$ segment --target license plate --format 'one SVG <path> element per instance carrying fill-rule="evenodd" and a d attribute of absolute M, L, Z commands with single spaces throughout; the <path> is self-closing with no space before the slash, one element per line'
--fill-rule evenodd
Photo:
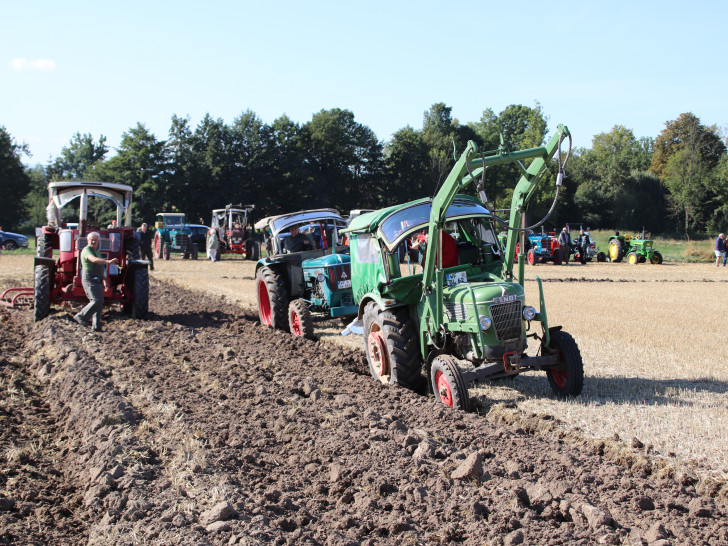
<path fill-rule="evenodd" d="M 338 281 L 337 286 L 340 289 L 351 288 L 352 284 L 350 279 L 346 280 Z"/>
<path fill-rule="evenodd" d="M 447 273 L 445 277 L 447 286 L 453 286 L 459 284 L 468 282 L 467 275 L 465 271 L 458 272 L 452 273 Z"/>

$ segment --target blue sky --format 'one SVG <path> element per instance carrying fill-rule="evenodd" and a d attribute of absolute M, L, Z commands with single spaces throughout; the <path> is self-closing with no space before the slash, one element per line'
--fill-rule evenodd
<path fill-rule="evenodd" d="M 25 1 L 3 6 L 0 22 L 0 122 L 18 143 L 27 142 L 33 155 L 26 164 L 43 163 L 56 157 L 76 132 L 105 135 L 111 148 L 118 146 L 123 132 L 141 122 L 160 139 L 166 139 L 172 115 L 188 116 L 195 127 L 206 113 L 230 123 L 249 108 L 268 124 L 284 113 L 302 125 L 321 109 L 348 108 L 384 142 L 403 126 L 422 127 L 423 113 L 435 102 L 444 102 L 461 123 L 479 120 L 486 107 L 500 113 L 508 104 L 541 105 L 552 131 L 559 122 L 569 126 L 576 146 L 590 147 L 593 136 L 620 124 L 632 129 L 637 137 L 657 136 L 667 122 L 690 110 L 706 124 L 728 129 L 727 2 L 588 2 L 386 1 L 348 2 L 149 1 L 145 2 Z"/>

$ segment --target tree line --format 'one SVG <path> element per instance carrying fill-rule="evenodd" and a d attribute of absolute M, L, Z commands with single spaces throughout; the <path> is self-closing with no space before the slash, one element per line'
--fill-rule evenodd
<path fill-rule="evenodd" d="M 252 111 L 245 111 L 229 124 L 208 114 L 193 128 L 188 118 L 173 116 L 167 139 L 161 141 L 140 122 L 122 134 L 120 146 L 112 156 L 104 136 L 76 133 L 56 158 L 43 165 L 23 167 L 22 156 L 30 154 L 27 145 L 18 142 L 0 125 L 0 178 L 3 182 L 3 198 L 0 202 L 0 221 L 6 229 L 43 225 L 49 180 L 98 180 L 127 184 L 134 188 L 134 222 L 152 221 L 156 212 L 185 212 L 189 222 L 209 224 L 212 209 L 238 203 L 255 205 L 255 218 L 298 210 L 333 207 L 345 214 L 354 208 L 378 208 L 434 195 L 469 139 L 475 141 L 481 150 L 516 150 L 542 145 L 549 135 L 548 120 L 537 102 L 534 107 L 511 105 L 498 114 L 487 108 L 477 122 L 461 123 L 451 115 L 452 107 L 437 102 L 424 112 L 422 128 L 403 127 L 387 143 L 380 141 L 371 129 L 357 121 L 350 110 L 335 108 L 314 113 L 311 120 L 301 125 L 283 115 L 267 125 Z M 728 157 L 725 143 L 716 126 L 705 126 L 694 114 L 686 113 L 668 122 L 657 137 L 636 138 L 632 130 L 620 125 L 594 137 L 590 148 L 573 149 L 559 204 L 545 225 L 549 230 L 568 222 L 582 222 L 594 229 L 628 229 L 691 236 L 725 230 L 728 219 Z M 485 190 L 492 207 L 507 208 L 520 171 L 512 164 L 486 170 Z M 541 183 L 537 197 L 528 210 L 529 220 L 540 219 L 551 206 L 555 191 L 555 162 L 553 172 Z"/>

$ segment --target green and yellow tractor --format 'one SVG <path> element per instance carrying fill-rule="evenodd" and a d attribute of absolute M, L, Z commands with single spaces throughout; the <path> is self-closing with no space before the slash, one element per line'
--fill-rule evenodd
<path fill-rule="evenodd" d="M 645 232 L 643 228 L 641 236 L 627 234 L 621 235 L 617 232 L 609 238 L 608 249 L 608 255 L 611 262 L 621 262 L 624 258 L 629 263 L 634 265 L 648 261 L 653 264 L 660 265 L 663 261 L 663 257 L 661 253 L 653 248 L 653 241 L 645 237 Z"/>

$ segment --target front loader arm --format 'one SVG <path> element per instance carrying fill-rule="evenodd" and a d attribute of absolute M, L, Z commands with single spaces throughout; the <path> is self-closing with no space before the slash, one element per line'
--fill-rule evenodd
<path fill-rule="evenodd" d="M 443 278 L 442 269 L 441 234 L 449 207 L 458 193 L 470 183 L 475 181 L 485 168 L 496 165 L 515 162 L 519 165 L 522 175 L 513 193 L 508 235 L 501 278 L 512 278 L 513 263 L 509 257 L 514 256 L 517 233 L 513 228 L 519 228 L 523 213 L 551 159 L 557 151 L 561 142 L 569 133 L 567 126 L 559 125 L 557 132 L 545 146 L 512 152 L 505 151 L 501 149 L 485 153 L 471 159 L 471 155 L 478 153 L 477 146 L 473 141 L 469 141 L 465 150 L 457 161 L 440 189 L 433 199 L 428 228 L 428 249 L 423 266 L 423 289 L 424 311 L 420 325 L 420 331 L 434 335 L 443 323 Z M 521 160 L 534 159 L 527 169 L 522 165 Z M 523 283 L 522 268 L 518 282 Z"/>

